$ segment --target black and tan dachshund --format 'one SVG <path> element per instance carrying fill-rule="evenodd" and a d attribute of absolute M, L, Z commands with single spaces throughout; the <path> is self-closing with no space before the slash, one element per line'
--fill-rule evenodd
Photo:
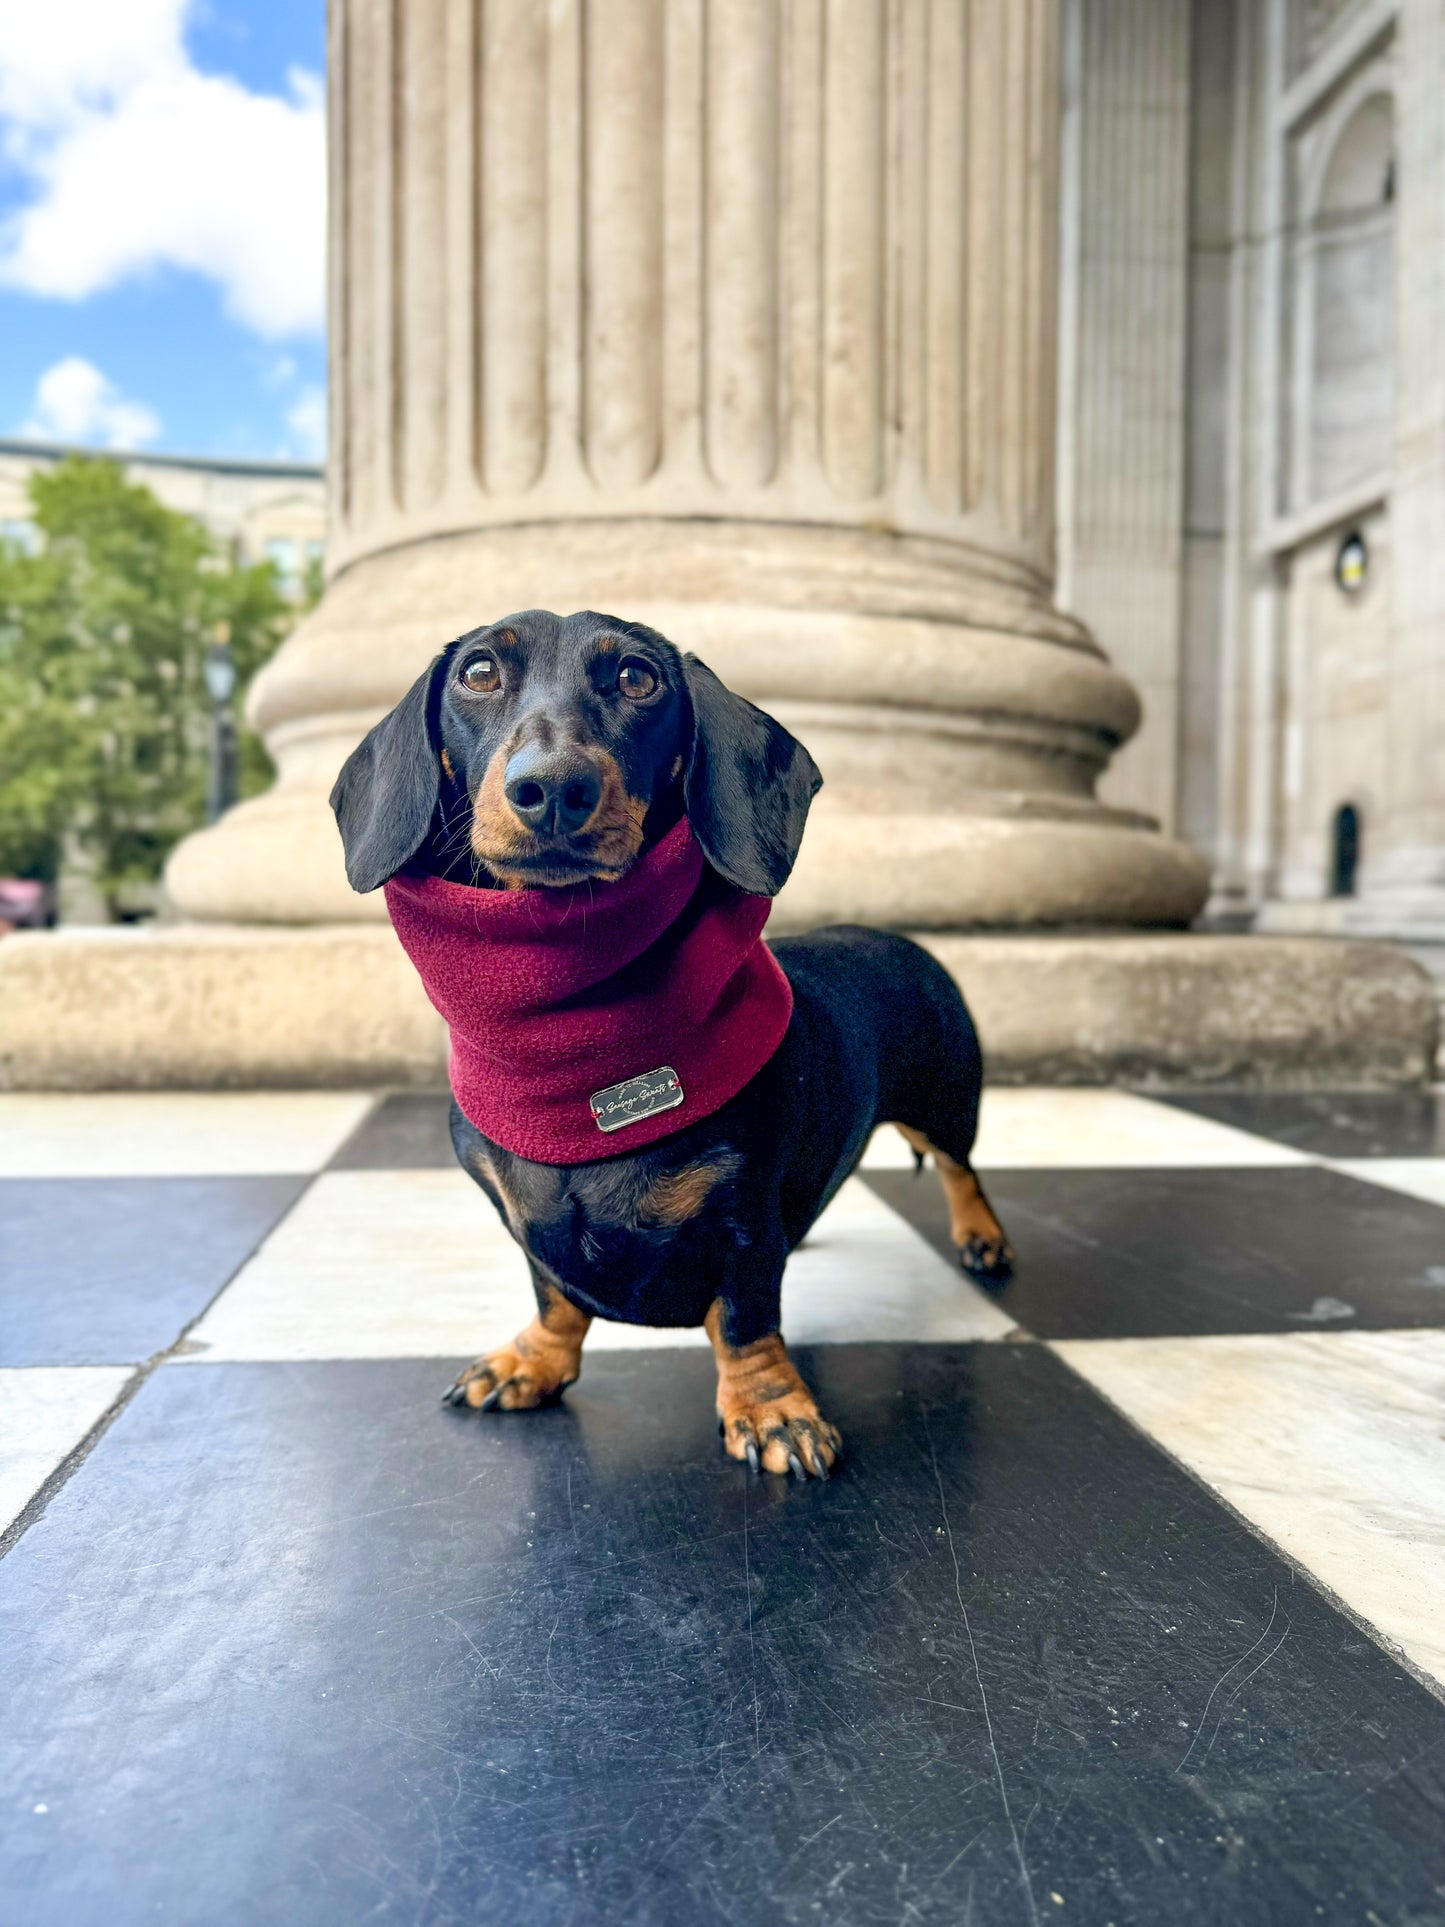
<path fill-rule="evenodd" d="M 528 1257 L 539 1309 L 527 1329 L 470 1365 L 446 1395 L 453 1404 L 514 1411 L 551 1402 L 579 1377 L 583 1341 L 593 1316 L 644 1324 L 705 1326 L 717 1356 L 719 1414 L 726 1451 L 755 1469 L 827 1477 L 841 1443 L 787 1355 L 779 1325 L 784 1262 L 855 1167 L 876 1127 L 889 1121 L 938 1165 L 963 1271 L 994 1286 L 1010 1275 L 1010 1247 L 970 1167 L 983 1069 L 975 1030 L 954 982 L 929 954 L 901 936 L 839 926 L 772 946 L 793 991 L 793 1013 L 780 1047 L 723 1108 L 639 1150 L 582 1163 L 536 1164 L 490 1141 L 453 1106 L 452 1135 L 459 1160 L 496 1206 Z M 353 886 L 369 892 L 399 873 L 429 874 L 483 888 L 535 888 L 617 878 L 686 815 L 710 866 L 744 891 L 774 896 L 792 869 L 819 777 L 806 751 L 779 724 L 728 690 L 702 663 L 643 626 L 593 613 L 527 612 L 465 635 L 446 649 L 347 761 L 332 795 Z"/>

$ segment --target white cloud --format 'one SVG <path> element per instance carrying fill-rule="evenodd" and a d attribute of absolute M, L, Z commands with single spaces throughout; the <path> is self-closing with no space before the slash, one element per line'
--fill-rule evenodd
<path fill-rule="evenodd" d="M 0 9 L 0 117 L 9 122 L 11 139 L 61 126 L 89 108 L 100 107 L 126 93 L 149 74 L 186 64 L 180 35 L 186 0 L 64 0 L 45 6 L 13 5 Z"/>
<path fill-rule="evenodd" d="M 39 379 L 32 404 L 33 415 L 19 429 L 21 436 L 120 449 L 139 449 L 160 434 L 161 422 L 155 412 L 144 404 L 125 398 L 108 378 L 87 359 L 71 355 L 53 364 Z"/>
<path fill-rule="evenodd" d="M 33 196 L 0 226 L 0 282 L 34 294 L 78 300 L 160 266 L 200 273 L 218 284 L 228 313 L 267 339 L 321 330 L 324 320 L 325 184 L 324 102 L 318 78 L 293 68 L 285 95 L 253 93 L 232 77 L 202 74 L 188 60 L 182 33 L 188 0 L 36 0 L 0 7 L 0 136 L 8 159 L 29 177 Z"/>
<path fill-rule="evenodd" d="M 307 385 L 285 413 L 285 420 L 289 432 L 288 453 L 301 460 L 322 461 L 326 453 L 326 394 L 319 385 Z"/>

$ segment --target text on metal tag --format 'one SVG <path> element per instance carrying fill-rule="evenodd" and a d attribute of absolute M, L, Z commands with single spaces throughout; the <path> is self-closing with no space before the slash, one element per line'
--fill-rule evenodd
<path fill-rule="evenodd" d="M 589 1101 L 595 1121 L 602 1132 L 611 1132 L 679 1106 L 684 1102 L 684 1094 L 676 1072 L 671 1067 L 663 1066 L 656 1070 L 624 1081 L 594 1093 Z"/>

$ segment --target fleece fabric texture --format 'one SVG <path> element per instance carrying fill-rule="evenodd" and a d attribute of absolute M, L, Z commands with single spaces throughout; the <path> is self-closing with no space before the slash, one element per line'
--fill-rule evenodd
<path fill-rule="evenodd" d="M 792 988 L 762 938 L 771 899 L 742 893 L 711 870 L 685 818 L 618 882 L 511 891 L 477 889 L 429 876 L 398 875 L 384 886 L 393 926 L 450 1032 L 452 1090 L 462 1111 L 488 1138 L 526 1159 L 562 1166 L 627 1154 L 718 1110 L 763 1067 L 783 1039 L 792 1011 Z M 604 1133 L 591 1112 L 593 1093 L 665 1067 L 677 1072 L 683 1104 Z"/>

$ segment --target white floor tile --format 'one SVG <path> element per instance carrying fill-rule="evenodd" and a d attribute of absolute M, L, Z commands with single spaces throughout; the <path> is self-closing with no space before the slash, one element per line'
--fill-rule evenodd
<path fill-rule="evenodd" d="M 0 1369 L 0 1531 L 9 1525 L 48 1477 L 106 1412 L 132 1375 L 130 1367 L 39 1367 Z"/>
<path fill-rule="evenodd" d="M 517 1330 L 532 1316 L 533 1300 L 526 1262 L 486 1200 L 460 1171 L 327 1172 L 320 1177 L 194 1329 L 183 1362 L 469 1355 Z M 998 1337 L 1012 1328 L 1010 1321 L 859 1181 L 850 1179 L 791 1262 L 783 1291 L 784 1331 L 795 1342 L 886 1340 L 950 1341 Z M 653 1329 L 597 1321 L 587 1345 L 617 1349 L 706 1343 L 702 1331 Z"/>
<path fill-rule="evenodd" d="M 1140 1096 L 1117 1090 L 990 1087 L 983 1092 L 979 1135 L 972 1162 L 981 1170 L 1030 1167 L 1067 1168 L 1298 1165 L 1315 1161 L 1292 1148 Z"/>
<path fill-rule="evenodd" d="M 1410 1331 L 1061 1342 L 1053 1347 L 1075 1369 L 1427 1672 L 1445 1681 L 1445 1331 Z"/>
<path fill-rule="evenodd" d="M 0 1178 L 197 1176 L 308 1173 L 321 1168 L 367 1114 L 377 1099 L 368 1093 L 292 1092 L 195 1093 L 0 1094 Z"/>
<path fill-rule="evenodd" d="M 525 1260 L 484 1196 L 460 1169 L 334 1171 L 321 1174 L 194 1329 L 188 1357 L 203 1359 L 302 1359 L 437 1356 L 477 1352 L 492 1336 L 507 1337 L 532 1315 L 533 1299 Z"/>
<path fill-rule="evenodd" d="M 999 1338 L 1015 1328 L 1012 1321 L 860 1180 L 848 1180 L 788 1264 L 783 1291 L 783 1330 L 789 1343 L 858 1342 L 956 1342 Z"/>
<path fill-rule="evenodd" d="M 1445 1157 L 1428 1158 L 1377 1158 L 1332 1161 L 1332 1167 L 1354 1177 L 1440 1205 L 1445 1205 Z M 1442 1266 L 1445 1266 L 1445 1251 L 1442 1251 Z"/>

